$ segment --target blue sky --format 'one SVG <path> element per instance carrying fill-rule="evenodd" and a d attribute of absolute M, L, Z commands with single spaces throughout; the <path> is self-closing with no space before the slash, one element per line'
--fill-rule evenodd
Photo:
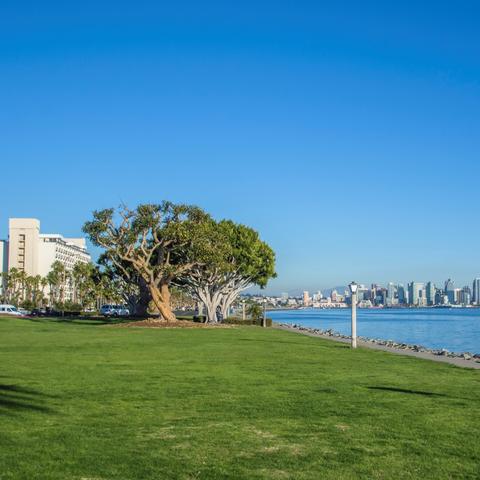
<path fill-rule="evenodd" d="M 276 251 L 278 278 L 270 284 L 268 292 L 315 290 L 355 280 L 362 282 L 429 280 L 443 282 L 449 275 L 461 285 L 480 275 L 479 167 L 480 137 L 480 8 L 477 2 L 301 2 L 12 2 L 0 3 L 0 157 L 2 177 L 0 220 L 0 236 L 6 236 L 8 216 L 32 216 L 41 219 L 43 230 L 77 236 L 92 210 L 126 203 L 130 205 L 167 199 L 201 205 L 217 218 L 231 218 L 255 227 Z"/>

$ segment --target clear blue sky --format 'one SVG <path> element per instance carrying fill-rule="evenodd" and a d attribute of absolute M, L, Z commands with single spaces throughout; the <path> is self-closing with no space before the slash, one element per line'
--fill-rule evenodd
<path fill-rule="evenodd" d="M 40 218 L 43 230 L 76 236 L 93 209 L 166 199 L 198 204 L 218 218 L 228 217 L 255 227 L 277 252 L 279 277 L 268 288 L 273 292 L 323 288 L 351 281 L 378 282 L 455 278 L 460 285 L 480 275 L 479 161 L 480 141 L 480 9 L 477 1 L 256 2 L 141 2 L 17 2 L 5 0 L 0 3 L 0 146 L 1 180 L 0 236 L 6 236 L 8 216 L 31 216 Z"/>

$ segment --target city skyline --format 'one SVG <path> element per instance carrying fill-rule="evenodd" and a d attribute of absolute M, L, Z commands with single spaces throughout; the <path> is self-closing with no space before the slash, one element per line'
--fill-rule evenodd
<path fill-rule="evenodd" d="M 247 293 L 257 295 L 271 295 L 280 296 L 284 293 L 297 297 L 302 297 L 303 293 L 307 292 L 311 293 L 335 290 L 348 289 L 349 282 L 341 282 L 336 284 L 326 283 L 321 286 L 317 285 L 312 287 L 308 287 L 304 285 L 297 288 L 287 289 L 275 291 L 268 288 L 264 289 L 260 289 L 257 287 L 253 287 L 247 290 Z M 382 282 L 378 281 L 368 282 L 354 280 L 357 284 L 370 287 L 372 285 L 376 285 L 387 288 L 390 283 L 397 285 L 402 285 L 406 287 L 411 283 L 419 283 L 427 285 L 431 283 L 437 287 L 444 285 L 447 280 L 452 280 L 457 288 L 462 288 L 467 286 L 471 288 L 476 280 L 480 281 L 480 274 L 479 274 L 466 281 L 458 281 L 455 279 L 447 276 L 445 279 L 436 281 L 434 280 L 421 280 L 393 281 Z"/>
<path fill-rule="evenodd" d="M 476 277 L 470 285 L 457 286 L 450 277 L 441 286 L 431 281 L 425 282 L 417 282 L 413 281 L 406 284 L 389 282 L 386 286 L 375 283 L 369 285 L 357 284 L 357 295 L 358 305 L 363 308 L 390 307 L 448 307 L 461 306 L 466 307 L 473 306 L 480 307 L 480 277 Z M 272 305 L 277 306 L 327 308 L 346 308 L 351 302 L 351 295 L 349 286 L 340 286 L 332 288 L 311 292 L 305 289 L 301 294 L 285 292 L 279 294 L 245 293 L 246 296 L 251 296 L 256 299 L 266 298 Z"/>
<path fill-rule="evenodd" d="M 438 288 L 445 285 L 447 281 L 452 281 L 456 289 L 467 287 L 473 289 L 476 281 L 480 298 L 480 274 L 472 277 L 471 281 L 459 282 L 455 278 L 447 277 L 443 280 L 438 281 L 430 280 L 420 280 L 377 282 L 362 282 L 354 281 L 359 285 L 370 288 L 371 286 L 376 285 L 387 289 L 390 284 L 407 287 L 410 283 L 424 284 L 426 287 L 430 284 Z M 322 287 L 316 286 L 309 288 L 305 287 L 305 286 L 288 290 L 287 288 L 282 291 L 274 291 L 267 289 L 260 289 L 257 287 L 253 287 L 247 290 L 247 294 L 260 295 L 270 295 L 280 297 L 283 293 L 300 299 L 305 293 L 314 293 L 335 290 L 341 291 L 348 290 L 348 284 L 352 282 L 346 282 L 333 285 L 331 284 Z"/>

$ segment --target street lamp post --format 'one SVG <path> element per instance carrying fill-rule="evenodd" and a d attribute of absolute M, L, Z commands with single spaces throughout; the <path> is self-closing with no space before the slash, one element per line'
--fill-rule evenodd
<path fill-rule="evenodd" d="M 356 322 L 356 317 L 357 297 L 357 293 L 358 285 L 353 281 L 349 286 L 351 294 L 351 299 L 352 303 L 351 308 L 351 348 L 355 349 L 357 346 Z"/>
<path fill-rule="evenodd" d="M 264 303 L 263 316 L 262 323 L 262 327 L 264 327 L 264 329 L 267 325 L 266 318 L 266 310 L 267 300 L 265 297 L 263 301 Z"/>

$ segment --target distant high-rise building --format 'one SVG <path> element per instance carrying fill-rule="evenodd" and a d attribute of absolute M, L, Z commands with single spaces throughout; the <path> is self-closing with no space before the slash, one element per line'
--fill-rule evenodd
<path fill-rule="evenodd" d="M 372 303 L 375 303 L 375 300 L 377 296 L 377 291 L 381 288 L 380 286 L 376 284 L 372 284 L 371 286 L 370 295 L 370 299 Z"/>
<path fill-rule="evenodd" d="M 407 293 L 403 284 L 399 284 L 397 287 L 398 303 L 401 304 L 407 304 L 408 302 L 408 300 Z"/>
<path fill-rule="evenodd" d="M 442 305 L 446 302 L 444 302 L 445 295 L 444 290 L 436 288 L 435 299 L 435 305 Z"/>
<path fill-rule="evenodd" d="M 472 301 L 474 305 L 480 305 L 480 278 L 476 278 L 473 282 L 472 297 Z"/>
<path fill-rule="evenodd" d="M 306 306 L 310 306 L 311 302 L 310 298 L 309 293 L 308 291 L 304 291 L 303 294 L 303 305 Z"/>
<path fill-rule="evenodd" d="M 428 305 L 427 304 L 425 287 L 424 283 L 416 282 L 412 282 L 408 285 L 409 295 L 409 303 L 410 305 L 419 307 Z"/>
<path fill-rule="evenodd" d="M 374 304 L 378 306 L 383 305 L 387 305 L 387 300 L 388 290 L 385 288 L 381 288 L 381 287 L 376 289 L 376 294 L 374 300 Z"/>
<path fill-rule="evenodd" d="M 281 300 L 283 303 L 287 303 L 289 298 L 289 294 L 285 292 L 284 291 L 281 295 Z"/>
<path fill-rule="evenodd" d="M 407 288 L 408 286 L 408 289 L 409 305 L 413 305 L 413 282 L 409 282 Z"/>
<path fill-rule="evenodd" d="M 458 295 L 458 303 L 462 305 L 470 305 L 472 301 L 472 295 L 471 290 L 469 286 L 464 286 L 460 291 Z"/>
<path fill-rule="evenodd" d="M 427 305 L 430 306 L 435 305 L 435 297 L 436 289 L 435 285 L 431 282 L 428 282 L 426 286 L 426 297 Z"/>
<path fill-rule="evenodd" d="M 358 289 L 357 290 L 357 298 L 359 302 L 364 300 L 368 300 L 369 298 L 369 289 L 364 285 L 359 285 Z"/>
<path fill-rule="evenodd" d="M 397 287 L 394 283 L 390 282 L 389 281 L 387 288 L 385 303 L 387 306 L 391 306 L 395 304 L 396 303 Z"/>
<path fill-rule="evenodd" d="M 445 283 L 445 294 L 447 295 L 449 303 L 453 305 L 457 303 L 456 293 L 455 290 L 455 285 L 453 281 L 454 280 L 448 279 Z"/>
<path fill-rule="evenodd" d="M 313 294 L 313 298 L 312 296 L 314 302 L 319 302 L 323 297 L 323 295 L 321 291 L 316 292 L 318 293 Z"/>
<path fill-rule="evenodd" d="M 463 302 L 461 300 L 462 294 L 462 289 L 458 288 L 455 288 L 455 295 L 454 293 L 455 304 L 459 304 Z"/>

